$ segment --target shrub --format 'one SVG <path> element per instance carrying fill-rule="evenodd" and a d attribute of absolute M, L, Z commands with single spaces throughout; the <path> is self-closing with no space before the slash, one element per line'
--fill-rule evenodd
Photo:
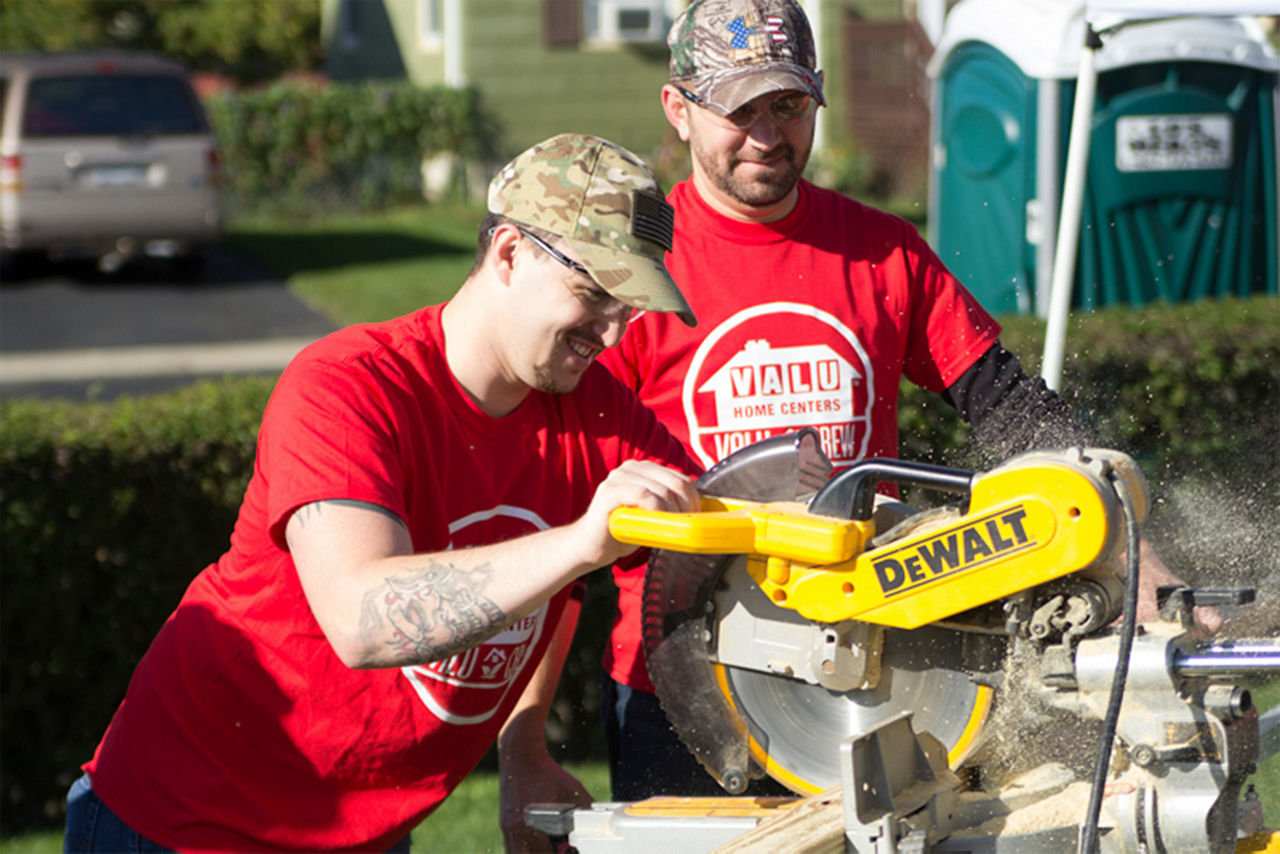
<path fill-rule="evenodd" d="M 0 409 L 0 563 L 3 568 L 0 602 L 5 650 L 0 737 L 4 833 L 58 819 L 66 789 L 89 756 L 123 694 L 134 665 L 195 574 L 224 551 L 252 465 L 257 426 L 270 384 L 261 380 L 243 380 L 223 385 L 205 384 L 168 396 L 122 400 L 113 405 L 28 401 L 6 402 Z"/>
<path fill-rule="evenodd" d="M 1260 568 L 1278 564 L 1274 532 L 1280 529 L 1280 301 L 1274 295 L 1173 305 L 1149 305 L 1140 310 L 1116 308 L 1073 317 L 1069 325 L 1061 391 L 1078 417 L 1094 430 L 1098 444 L 1127 452 L 1139 463 L 1151 486 L 1153 507 L 1145 529 L 1167 563 L 1192 583 L 1256 584 Z M 992 463 L 969 439 L 969 430 L 939 398 L 904 385 L 899 420 L 901 457 L 980 469 Z M 1045 325 L 1032 317 L 1004 318 L 1003 344 L 1020 357 L 1029 374 L 1039 372 Z"/>
<path fill-rule="evenodd" d="M 1090 425 L 1102 441 L 1136 456 L 1152 478 L 1158 474 L 1183 476 L 1197 470 L 1239 469 L 1236 453 L 1243 447 L 1259 450 L 1274 443 L 1280 410 L 1280 299 L 1264 296 L 1176 305 L 1149 305 L 1140 310 L 1114 308 L 1073 317 L 1069 325 L 1061 391 L 1077 416 Z M 901 405 L 902 456 L 935 460 L 961 452 L 968 439 L 968 428 L 955 420 L 953 411 L 934 396 L 903 383 Z M 1018 355 L 1030 375 L 1039 372 L 1045 327 L 1039 319 L 1020 316 L 1003 318 L 1002 344 Z"/>
<path fill-rule="evenodd" d="M 853 198 L 864 199 L 875 196 L 872 180 L 874 166 L 870 157 L 853 142 L 844 142 L 837 145 L 824 146 L 812 154 L 805 177 L 820 186 L 835 190 Z"/>
<path fill-rule="evenodd" d="M 229 205 L 234 209 L 264 209 L 295 214 L 328 211 L 336 207 L 367 209 L 422 199 L 421 167 L 425 157 L 447 152 L 458 156 L 459 168 L 491 157 L 496 130 L 481 108 L 478 93 L 472 88 L 420 87 L 405 81 L 317 84 L 285 80 L 261 89 L 214 94 L 208 99 L 208 111 L 220 148 Z"/>

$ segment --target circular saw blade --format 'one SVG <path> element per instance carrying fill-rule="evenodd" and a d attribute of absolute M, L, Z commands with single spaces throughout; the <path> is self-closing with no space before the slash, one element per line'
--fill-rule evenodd
<path fill-rule="evenodd" d="M 876 691 L 838 693 L 813 685 L 733 667 L 716 667 L 718 683 L 749 729 L 748 753 L 772 777 L 798 794 L 813 795 L 841 784 L 840 745 L 849 735 L 867 730 L 896 716 L 905 704 L 913 713 L 913 729 L 933 734 L 946 733 L 940 740 L 948 747 L 948 766 L 956 767 L 973 748 L 991 707 L 992 688 L 973 684 L 964 674 L 937 668 L 904 676 L 905 670 L 895 673 L 896 689 L 883 699 L 875 696 Z"/>
<path fill-rule="evenodd" d="M 840 744 L 851 735 L 869 730 L 904 712 L 911 712 L 914 730 L 931 733 L 947 747 L 949 764 L 954 768 L 975 748 L 992 704 L 992 689 L 975 683 L 964 668 L 962 638 L 955 630 L 927 627 L 911 630 L 885 630 L 878 682 L 874 688 L 840 692 L 781 674 L 718 663 L 712 665 L 717 687 L 747 732 L 747 748 L 752 760 L 783 785 L 801 794 L 816 794 L 841 784 Z M 721 587 L 733 589 L 733 595 L 762 595 L 745 570 L 745 558 L 740 558 L 721 576 Z"/>
<path fill-rule="evenodd" d="M 710 597 L 730 557 L 657 550 L 652 554 L 645 578 L 642 614 L 642 631 L 648 669 L 661 704 L 677 734 L 696 759 L 731 795 L 744 792 L 750 779 L 764 775 L 763 768 L 749 758 L 747 730 L 716 685 L 708 648 L 712 627 L 708 621 Z M 772 437 L 735 452 L 708 470 L 696 483 L 700 491 L 757 501 L 790 500 L 815 493 L 829 478 L 832 466 L 822 453 L 819 435 L 810 427 L 796 433 Z"/>

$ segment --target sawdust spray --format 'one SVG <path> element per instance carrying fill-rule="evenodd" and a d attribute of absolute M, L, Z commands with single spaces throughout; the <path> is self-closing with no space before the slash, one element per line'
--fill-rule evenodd
<path fill-rule="evenodd" d="M 1254 475 L 1225 484 L 1212 484 L 1193 476 L 1171 483 L 1151 483 L 1153 506 L 1144 533 L 1172 571 L 1193 587 L 1254 587 L 1258 595 L 1252 605 L 1219 609 L 1225 621 L 1220 637 L 1280 637 L 1280 486 Z M 988 791 L 1031 769 L 1048 762 L 1061 763 L 1075 771 L 1078 779 L 1087 779 L 1100 744 L 1101 721 L 1084 720 L 1049 708 L 1042 700 L 1038 656 L 1027 646 L 1005 660 L 997 705 L 986 727 L 984 744 L 968 763 L 978 778 L 979 787 Z"/>

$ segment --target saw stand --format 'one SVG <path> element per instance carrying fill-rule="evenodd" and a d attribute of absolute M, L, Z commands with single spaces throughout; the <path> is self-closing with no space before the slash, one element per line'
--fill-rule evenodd
<path fill-rule="evenodd" d="M 930 734 L 915 734 L 908 711 L 867 732 L 847 738 L 841 745 L 843 796 L 834 790 L 828 798 L 658 797 L 632 803 L 597 803 L 586 809 L 556 804 L 533 805 L 525 812 L 528 824 L 557 840 L 567 839 L 569 851 L 587 854 L 594 852 L 689 854 L 712 851 L 767 852 L 790 850 L 866 852 L 870 854 L 923 854 L 951 830 L 957 809 L 961 780 L 947 767 L 946 748 Z"/>
<path fill-rule="evenodd" d="M 978 852 L 1049 854 L 1075 850 L 1090 786 L 1061 764 L 1044 765 L 990 792 L 961 791 L 961 779 L 947 767 L 945 747 L 931 734 L 915 732 L 908 712 L 847 738 L 840 746 L 842 788 L 813 798 L 658 798 L 632 803 L 597 803 L 586 809 L 560 805 L 536 805 L 526 811 L 529 824 L 555 838 L 567 839 L 568 850 L 586 854 L 597 852 L 702 852 L 851 851 L 860 854 L 908 854 Z M 1280 671 L 1280 649 L 1275 640 L 1197 643 L 1189 615 L 1201 592 L 1183 589 L 1166 594 L 1164 621 L 1145 626 L 1134 642 L 1109 779 L 1099 823 L 1099 852 L 1234 852 L 1238 838 L 1266 835 L 1256 794 L 1240 792 L 1258 762 L 1276 751 L 1276 709 L 1267 713 L 1262 731 L 1248 691 L 1228 681 L 1245 675 Z M 1075 643 L 1067 669 L 1059 657 L 1042 670 L 1043 684 L 1034 689 L 1042 706 L 1081 719 L 1102 719 L 1119 650 L 1115 634 L 1105 634 Z"/>

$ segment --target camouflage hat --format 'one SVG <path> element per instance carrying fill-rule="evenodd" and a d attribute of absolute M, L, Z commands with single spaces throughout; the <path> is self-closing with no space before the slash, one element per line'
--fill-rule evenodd
<path fill-rule="evenodd" d="M 489 184 L 488 211 L 562 237 L 598 285 L 619 300 L 640 310 L 676 312 L 687 325 L 696 326 L 695 316 L 664 265 L 664 254 L 671 249 L 675 213 L 664 197 L 657 179 L 636 155 L 603 139 L 576 134 L 562 134 L 534 145 L 503 167 Z"/>
<path fill-rule="evenodd" d="M 675 20 L 668 35 L 671 80 L 689 90 L 702 105 L 726 116 L 757 96 L 779 90 L 800 90 L 810 95 L 825 106 L 811 27 L 801 7 L 793 0 L 698 0 Z"/>

